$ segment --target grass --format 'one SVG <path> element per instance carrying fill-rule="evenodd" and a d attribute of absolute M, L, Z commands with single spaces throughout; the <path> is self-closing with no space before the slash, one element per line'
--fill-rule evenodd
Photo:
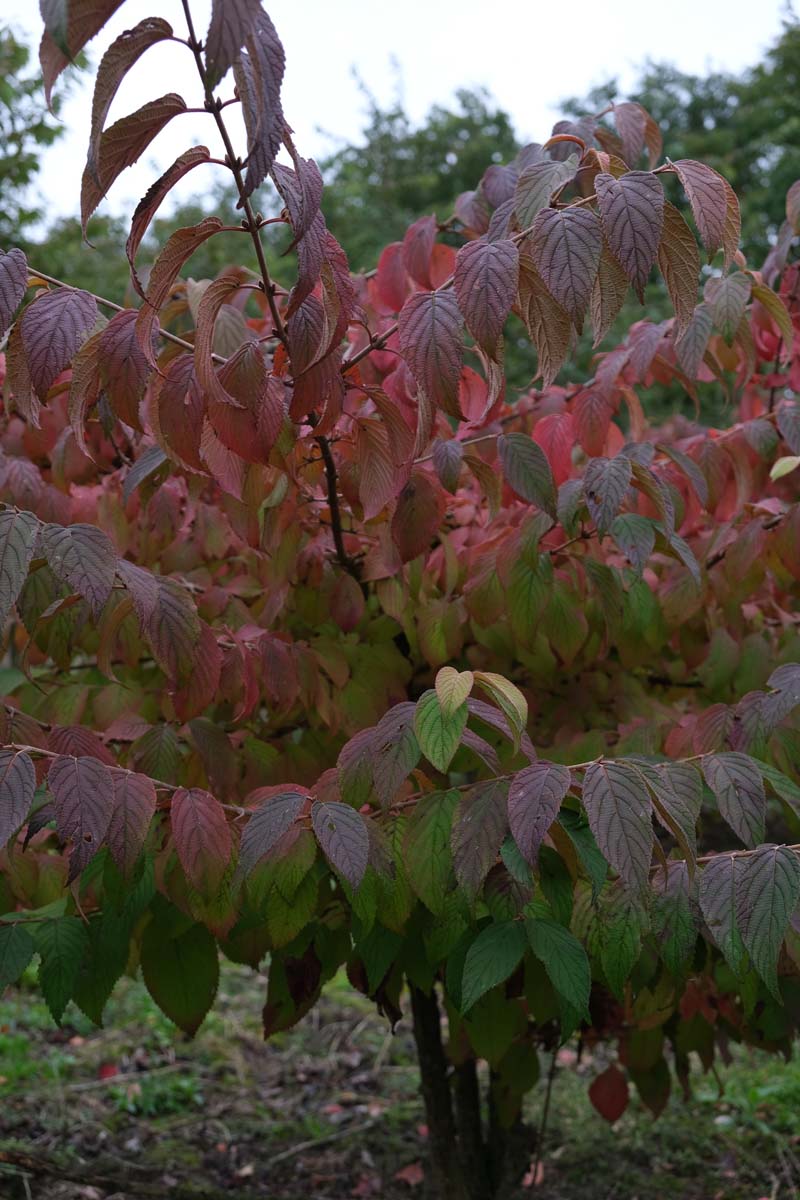
<path fill-rule="evenodd" d="M 262 1195 L 272 1200 L 344 1200 L 351 1196 L 399 1200 L 422 1192 L 396 1172 L 425 1158 L 425 1133 L 408 1021 L 402 1022 L 396 1036 L 342 977 L 333 981 L 319 1006 L 295 1029 L 264 1043 L 258 1026 L 265 981 L 241 968 L 227 967 L 215 1007 L 195 1041 L 188 1041 L 158 1012 L 140 982 L 124 981 L 108 1008 L 106 1028 L 98 1031 L 73 1007 L 58 1031 L 35 991 L 23 985 L 0 1000 L 0 1147 L 31 1150 L 63 1165 L 63 1174 L 83 1174 L 83 1183 L 0 1173 L 0 1197 L 46 1200 L 85 1200 L 87 1183 L 110 1174 L 164 1184 L 164 1195 L 175 1182 Z M 543 1155 L 544 1177 L 540 1188 L 521 1187 L 517 1195 L 559 1200 L 787 1200 L 800 1197 L 800 1063 L 779 1063 L 754 1051 L 739 1050 L 717 1079 L 697 1071 L 691 1103 L 674 1095 L 657 1123 L 634 1098 L 622 1119 L 611 1128 L 592 1110 L 585 1092 L 599 1065 L 562 1050 Z M 139 1199 L 134 1181 L 126 1193 L 97 1187 L 91 1198 Z M 528 1116 L 536 1124 L 543 1094 L 541 1086 L 531 1095 Z"/>

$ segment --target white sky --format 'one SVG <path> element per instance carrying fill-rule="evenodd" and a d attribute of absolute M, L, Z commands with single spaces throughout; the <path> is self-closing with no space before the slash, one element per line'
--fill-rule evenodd
<path fill-rule="evenodd" d="M 522 140 L 543 140 L 560 114 L 557 102 L 616 75 L 623 91 L 633 85 L 639 67 L 650 57 L 698 74 L 710 69 L 737 70 L 755 63 L 779 33 L 787 0 L 558 0 L 457 0 L 286 0 L 278 5 L 265 0 L 287 51 L 287 70 L 283 89 L 284 109 L 300 153 L 319 158 L 336 145 L 322 130 L 348 141 L 357 140 L 363 125 L 363 99 L 351 72 L 354 67 L 380 101 L 391 101 L 397 88 L 392 58 L 399 63 L 406 107 L 414 121 L 420 121 L 434 102 L 448 103 L 459 86 L 485 85 L 511 117 Z M 86 72 L 61 112 L 68 133 L 45 153 L 41 184 L 50 215 L 77 215 L 91 101 L 92 72 Z M 200 142 L 219 152 L 212 120 L 203 114 L 174 118 L 136 165 L 123 173 L 105 202 L 105 211 L 128 213 L 149 185 L 190 143 Z M 169 91 L 180 92 L 191 106 L 200 102 L 192 55 L 173 43 L 149 48 L 119 91 L 110 115 L 110 121 Z M 89 47 L 94 65 L 113 38 L 146 16 L 160 15 L 183 37 L 185 30 L 180 0 L 128 0 Z M 0 0 L 0 15 L 37 47 L 41 26 L 36 0 Z M 182 182 L 181 198 L 209 186 L 215 168 L 200 168 Z M 207 29 L 210 0 L 192 0 L 197 31 Z"/>

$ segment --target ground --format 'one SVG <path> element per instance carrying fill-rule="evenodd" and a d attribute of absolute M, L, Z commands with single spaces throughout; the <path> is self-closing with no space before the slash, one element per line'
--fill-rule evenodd
<path fill-rule="evenodd" d="M 0 1151 L 49 1165 L 49 1175 L 0 1164 L 0 1198 L 11 1200 L 137 1200 L 144 1198 L 271 1200 L 422 1200 L 425 1133 L 408 1021 L 403 1021 L 394 1037 L 368 1004 L 337 978 L 317 1008 L 296 1029 L 264 1044 L 258 1029 L 265 982 L 243 968 L 226 968 L 216 1005 L 194 1042 L 183 1038 L 155 1008 L 141 984 L 126 980 L 109 1006 L 106 1029 L 96 1030 L 73 1006 L 59 1031 L 33 989 L 10 990 L 0 1004 Z M 786 1200 L 800 1196 L 800 1063 L 785 1064 L 742 1050 L 718 1079 L 697 1072 L 692 1103 L 674 1097 L 657 1124 L 636 1100 L 613 1128 L 591 1109 L 585 1090 L 597 1067 L 568 1048 L 560 1056 L 538 1187 L 521 1179 L 518 1196 L 557 1200 Z M 544 1093 L 532 1093 L 529 1117 L 536 1122 Z"/>

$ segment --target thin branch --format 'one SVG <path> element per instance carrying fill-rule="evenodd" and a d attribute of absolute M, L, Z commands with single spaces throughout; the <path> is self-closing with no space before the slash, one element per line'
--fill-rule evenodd
<path fill-rule="evenodd" d="M 531 1184 L 532 1189 L 538 1189 L 538 1182 L 537 1178 L 542 1160 L 542 1149 L 548 1121 L 551 1099 L 557 1066 L 558 1046 L 553 1049 L 548 1076 L 543 1108 L 537 1136 L 536 1151 L 532 1172 L 533 1176 Z"/>

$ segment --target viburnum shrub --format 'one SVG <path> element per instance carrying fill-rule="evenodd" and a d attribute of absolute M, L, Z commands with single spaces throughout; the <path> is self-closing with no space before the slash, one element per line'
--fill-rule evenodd
<path fill-rule="evenodd" d="M 409 989 L 437 1196 L 489 1197 L 515 1168 L 521 1101 L 539 1078 L 539 1055 L 571 1037 L 608 1046 L 589 1097 L 609 1121 L 624 1112 L 631 1082 L 654 1114 L 666 1104 L 672 1072 L 688 1095 L 691 1051 L 707 1070 L 733 1039 L 787 1054 L 800 1013 L 800 862 L 800 502 L 799 357 L 793 357 L 793 327 L 800 324 L 800 271 L 787 260 L 800 223 L 800 183 L 789 191 L 786 222 L 761 272 L 738 251 L 739 205 L 727 181 L 701 162 L 662 160 L 659 130 L 636 102 L 556 127 L 553 137 L 488 170 L 443 226 L 422 215 L 365 276 L 354 277 L 323 215 L 320 171 L 296 151 L 280 103 L 284 50 L 258 0 L 216 0 L 201 42 L 185 0 L 182 30 L 151 17 L 116 39 L 99 63 L 81 198 L 84 226 L 116 178 L 188 104 L 169 93 L 110 125 L 105 121 L 119 83 L 150 46 L 165 40 L 194 57 L 219 158 L 201 145 L 186 150 L 137 205 L 126 247 L 139 306 L 127 309 L 48 277 L 16 248 L 0 254 L 0 317 L 6 340 L 0 512 L 0 602 L 6 642 L 0 771 L 0 984 L 14 982 L 37 954 L 40 986 L 56 1022 L 72 1001 L 97 1023 L 118 978 L 138 973 L 166 1016 L 193 1035 L 214 1000 L 221 956 L 267 970 L 264 1036 L 295 1024 L 340 967 L 394 1024 Z M 215 165 L 233 176 L 253 268 L 233 267 L 211 282 L 179 278 L 198 246 L 224 228 L 213 215 L 172 235 L 147 271 L 136 254 L 149 223 L 177 180 Z M 599 347 L 632 288 L 639 298 L 657 266 L 675 316 L 632 324 L 620 344 L 596 354 L 593 376 L 567 390 L 554 381 L 588 319 Z M 47 89 L 122 1 L 43 3 L 42 65 Z M 724 391 L 731 417 L 725 430 L 677 418 L 653 430 L 641 401 L 656 382 L 695 400 Z M 535 348 L 541 389 L 505 395 L 503 339 L 527 337 Z M 272 282 L 261 229 L 286 224 L 298 274 L 288 294 Z M 240 158 L 225 121 L 230 105 L 241 105 L 247 144 Z M 268 180 L 280 198 L 280 216 L 261 217 L 253 197 Z M 476 1060 L 488 1062 L 488 1119 L 483 1127 Z"/>

